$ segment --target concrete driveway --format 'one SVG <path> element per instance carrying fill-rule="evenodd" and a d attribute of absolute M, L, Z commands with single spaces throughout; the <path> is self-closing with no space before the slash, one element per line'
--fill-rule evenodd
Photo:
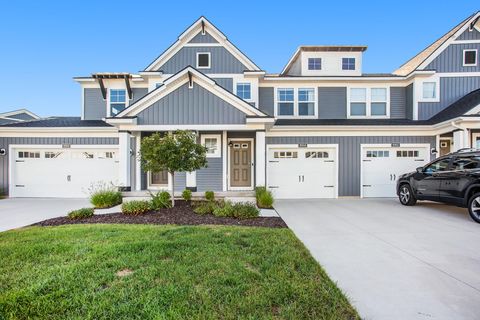
<path fill-rule="evenodd" d="M 10 199 L 4 199 L 0 200 L 0 231 L 4 231 L 29 225 L 50 218 L 66 215 L 69 211 L 85 207 L 92 207 L 89 203 L 88 199 L 68 199 L 46 198 L 12 198 Z"/>
<path fill-rule="evenodd" d="M 299 237 L 330 276 L 349 297 L 363 318 L 368 319 L 480 319 L 480 225 L 470 219 L 465 209 L 430 203 L 420 203 L 413 207 L 403 207 L 394 199 L 337 199 L 339 200 L 277 201 L 276 206 L 278 212 L 294 232 Z"/>

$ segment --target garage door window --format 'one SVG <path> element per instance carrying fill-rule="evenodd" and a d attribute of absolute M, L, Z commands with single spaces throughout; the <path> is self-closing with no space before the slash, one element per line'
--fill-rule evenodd
<path fill-rule="evenodd" d="M 274 153 L 274 158 L 296 158 L 298 157 L 298 153 L 293 151 L 277 151 L 275 152 Z"/>
<path fill-rule="evenodd" d="M 48 151 L 46 152 L 45 153 L 45 158 L 48 159 L 52 159 L 57 158 L 63 153 L 61 152 L 52 152 Z"/>
<path fill-rule="evenodd" d="M 18 158 L 40 158 L 40 152 L 33 152 L 23 151 L 19 151 L 18 154 Z"/>
<path fill-rule="evenodd" d="M 367 151 L 366 156 L 368 158 L 385 158 L 389 157 L 389 151 L 387 150 L 374 150 L 370 151 Z"/>
<path fill-rule="evenodd" d="M 419 151 L 417 150 L 399 150 L 396 152 L 396 156 L 399 157 L 418 157 L 419 155 Z"/>
<path fill-rule="evenodd" d="M 305 152 L 305 158 L 329 158 L 329 154 L 328 152 L 320 151 L 308 151 L 310 152 Z"/>

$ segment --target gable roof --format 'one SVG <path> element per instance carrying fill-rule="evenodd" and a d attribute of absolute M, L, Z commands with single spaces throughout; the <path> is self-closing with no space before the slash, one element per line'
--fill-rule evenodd
<path fill-rule="evenodd" d="M 480 12 L 476 12 L 478 13 L 473 14 L 464 20 L 433 43 L 422 51 L 409 60 L 392 73 L 392 74 L 403 76 L 407 75 L 414 71 L 418 68 L 425 64 L 425 62 L 435 57 L 443 51 L 443 47 L 447 45 L 452 41 L 466 29 L 471 26 L 469 24 L 480 16 Z"/>
<path fill-rule="evenodd" d="M 27 121 L 40 119 L 40 117 L 26 109 L 20 109 L 16 110 L 3 113 L 0 113 L 0 119 L 2 124 L 7 123 L 13 123 Z"/>
<path fill-rule="evenodd" d="M 480 89 L 477 89 L 464 96 L 455 102 L 432 117 L 428 121 L 433 124 L 434 124 L 453 119 L 460 116 L 469 115 L 469 111 L 480 105 Z"/>
<path fill-rule="evenodd" d="M 224 46 L 226 50 L 227 50 L 250 70 L 260 70 L 260 68 L 233 44 L 232 44 L 222 32 L 203 16 L 202 16 L 183 32 L 178 38 L 178 40 L 169 47 L 148 66 L 146 67 L 144 71 L 155 71 L 176 53 L 186 44 L 190 42 L 194 38 L 203 30 L 208 33 L 219 43 Z"/>
<path fill-rule="evenodd" d="M 248 116 L 253 117 L 271 118 L 269 116 L 219 85 L 215 81 L 191 66 L 188 66 L 165 80 L 164 83 L 131 105 L 118 114 L 113 118 L 129 118 L 134 117 L 143 110 L 147 108 L 151 105 L 176 89 L 180 86 L 190 81 L 194 82 L 219 97 L 244 113 Z"/>

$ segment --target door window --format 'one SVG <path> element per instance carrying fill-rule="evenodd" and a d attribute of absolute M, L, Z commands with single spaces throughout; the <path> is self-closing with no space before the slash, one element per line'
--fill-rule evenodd
<path fill-rule="evenodd" d="M 446 171 L 450 162 L 450 159 L 452 158 L 446 158 L 442 159 L 433 163 L 427 167 L 425 168 L 424 172 L 427 173 L 432 173 Z"/>
<path fill-rule="evenodd" d="M 383 157 L 388 158 L 389 156 L 389 151 L 387 150 L 371 150 L 366 152 L 366 157 L 368 158 L 372 158 Z"/>
<path fill-rule="evenodd" d="M 470 156 L 466 157 L 459 157 L 454 160 L 452 164 L 452 170 L 462 170 L 475 169 L 480 168 L 480 157 L 476 156 Z"/>

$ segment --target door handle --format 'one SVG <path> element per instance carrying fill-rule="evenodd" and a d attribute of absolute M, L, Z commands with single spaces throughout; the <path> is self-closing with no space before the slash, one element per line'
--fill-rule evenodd
<path fill-rule="evenodd" d="M 304 176 L 302 174 L 302 182 L 304 182 Z"/>
<path fill-rule="evenodd" d="M 301 176 L 299 174 L 298 178 L 299 176 L 299 182 L 301 182 Z"/>
<path fill-rule="evenodd" d="M 390 174 L 390 181 L 392 181 L 392 174 Z"/>
<path fill-rule="evenodd" d="M 71 180 L 71 175 L 67 175 L 67 181 L 70 182 Z"/>

